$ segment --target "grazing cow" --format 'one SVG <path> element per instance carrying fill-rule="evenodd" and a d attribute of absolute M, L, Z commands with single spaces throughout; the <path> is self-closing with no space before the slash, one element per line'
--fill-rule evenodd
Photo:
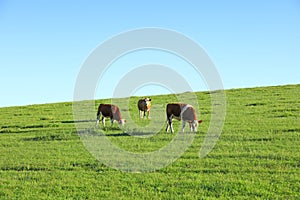
<path fill-rule="evenodd" d="M 146 116 L 146 111 L 147 113 L 147 118 L 150 118 L 151 101 L 151 99 L 150 98 L 144 98 L 139 100 L 137 105 L 138 105 L 139 112 L 140 118 L 142 118 Z"/>
<path fill-rule="evenodd" d="M 98 108 L 97 115 L 96 125 L 97 127 L 101 116 L 102 116 L 102 123 L 104 127 L 105 125 L 105 118 L 109 118 L 111 119 L 111 123 L 112 125 L 115 119 L 119 125 L 120 123 L 123 127 L 126 121 L 125 119 L 122 119 L 122 116 L 119 107 L 114 105 L 108 104 L 100 104 Z"/>
<path fill-rule="evenodd" d="M 167 104 L 166 109 L 167 119 L 167 123 L 166 132 L 170 131 L 169 130 L 170 127 L 171 129 L 171 133 L 173 133 L 174 132 L 172 124 L 172 119 L 173 117 L 178 120 L 181 120 L 182 122 L 182 132 L 184 132 L 185 124 L 187 122 L 189 123 L 190 127 L 190 129 L 192 132 L 197 131 L 198 124 L 202 124 L 202 120 L 197 120 L 197 119 L 194 108 L 191 105 L 187 104 L 179 103 L 175 103 L 173 104 Z"/>

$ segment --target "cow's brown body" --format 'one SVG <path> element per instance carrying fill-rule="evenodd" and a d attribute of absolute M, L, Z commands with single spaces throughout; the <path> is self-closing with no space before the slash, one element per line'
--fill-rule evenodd
<path fill-rule="evenodd" d="M 98 108 L 97 115 L 96 125 L 98 125 L 101 115 L 102 117 L 102 123 L 104 127 L 105 125 L 105 118 L 109 118 L 111 119 L 111 123 L 112 125 L 115 119 L 119 124 L 124 125 L 126 120 L 122 119 L 122 116 L 119 107 L 111 104 L 100 104 Z"/>
<path fill-rule="evenodd" d="M 142 118 L 146 116 L 146 112 L 147 114 L 147 118 L 150 118 L 151 101 L 151 99 L 150 98 L 144 98 L 139 100 L 137 105 L 138 105 L 139 112 L 140 118 Z"/>
<path fill-rule="evenodd" d="M 190 129 L 192 132 L 197 131 L 198 124 L 203 122 L 201 121 L 203 120 L 197 120 L 197 117 L 194 109 L 191 105 L 182 103 L 170 103 L 172 104 L 167 104 L 166 109 L 167 121 L 167 125 L 166 129 L 167 133 L 170 128 L 172 133 L 174 132 L 172 124 L 172 119 L 174 118 L 182 121 L 182 132 L 184 132 L 185 124 L 187 122 L 189 123 L 190 127 Z"/>

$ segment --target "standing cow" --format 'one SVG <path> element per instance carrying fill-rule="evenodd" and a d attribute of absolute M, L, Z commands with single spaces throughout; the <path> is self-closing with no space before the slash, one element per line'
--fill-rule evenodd
<path fill-rule="evenodd" d="M 103 128 L 105 125 L 105 118 L 110 118 L 111 122 L 112 125 L 115 119 L 119 125 L 120 123 L 123 127 L 126 121 L 125 119 L 122 119 L 122 116 L 119 107 L 111 104 L 100 104 L 98 108 L 97 115 L 96 125 L 97 127 L 101 116 L 102 116 L 102 122 Z"/>
<path fill-rule="evenodd" d="M 190 130 L 193 132 L 197 131 L 198 124 L 202 124 L 202 120 L 197 120 L 197 119 L 194 108 L 190 105 L 189 104 L 177 103 L 173 103 L 171 104 L 167 104 L 166 109 L 167 119 L 167 123 L 166 132 L 170 131 L 169 130 L 170 127 L 171 129 L 171 133 L 173 133 L 174 132 L 172 124 L 172 119 L 173 117 L 178 120 L 181 120 L 182 122 L 182 132 L 184 132 L 184 130 L 186 122 L 188 122 L 190 127 Z"/>
<path fill-rule="evenodd" d="M 150 118 L 151 101 L 151 99 L 149 98 L 142 98 L 144 99 L 140 99 L 138 102 L 137 106 L 138 106 L 140 118 L 142 118 L 146 116 L 146 111 L 147 113 L 147 118 Z"/>

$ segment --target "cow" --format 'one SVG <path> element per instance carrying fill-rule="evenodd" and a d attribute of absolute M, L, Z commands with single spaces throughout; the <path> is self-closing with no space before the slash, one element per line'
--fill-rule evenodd
<path fill-rule="evenodd" d="M 105 125 L 105 118 L 110 118 L 111 122 L 111 126 L 113 123 L 115 119 L 122 127 L 123 127 L 126 121 L 125 119 L 122 119 L 122 116 L 119 107 L 111 104 L 100 104 L 98 108 L 97 114 L 96 125 L 97 126 L 98 126 L 101 115 L 102 117 L 102 122 L 103 128 Z"/>
<path fill-rule="evenodd" d="M 142 118 L 146 116 L 146 111 L 147 113 L 147 118 L 150 118 L 151 101 L 151 99 L 149 98 L 144 98 L 139 100 L 137 105 L 138 107 L 140 118 Z"/>
<path fill-rule="evenodd" d="M 188 122 L 190 127 L 191 132 L 196 132 L 197 130 L 198 125 L 202 123 L 202 120 L 197 120 L 196 113 L 195 115 L 195 110 L 191 105 L 182 103 L 169 103 L 171 104 L 167 104 L 166 108 L 167 122 L 166 132 L 168 132 L 171 127 L 171 133 L 173 133 L 174 132 L 172 124 L 172 118 L 183 121 L 182 122 L 182 132 L 184 132 L 184 130 L 186 122 Z"/>

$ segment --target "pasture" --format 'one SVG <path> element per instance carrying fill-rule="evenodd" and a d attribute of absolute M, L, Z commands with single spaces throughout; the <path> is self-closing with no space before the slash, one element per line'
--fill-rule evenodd
<path fill-rule="evenodd" d="M 221 135 L 213 150 L 204 158 L 200 159 L 198 155 L 209 124 L 211 114 L 210 95 L 207 91 L 196 93 L 201 115 L 197 117 L 204 120 L 199 127 L 192 144 L 180 158 L 166 167 L 156 171 L 144 173 L 133 173 L 123 172 L 109 167 L 97 161 L 86 149 L 77 133 L 75 123 L 90 123 L 92 131 L 96 133 L 103 130 L 108 139 L 120 147 L 133 152 L 150 152 L 161 148 L 170 142 L 175 135 L 165 133 L 166 122 L 164 113 L 156 113 L 155 108 L 151 113 L 151 119 L 139 119 L 137 104 L 139 97 L 131 97 L 127 100 L 129 107 L 120 109 L 129 111 L 132 121 L 140 127 L 138 133 L 159 115 L 164 119 L 163 124 L 157 124 L 161 131 L 151 137 L 134 137 L 127 134 L 137 132 L 129 123 L 125 132 L 118 128 L 117 123 L 111 127 L 108 120 L 105 128 L 95 129 L 96 108 L 100 102 L 109 103 L 111 99 L 97 100 L 95 106 L 95 118 L 80 122 L 73 119 L 72 102 L 14 107 L 0 108 L 0 199 L 300 199 L 300 85 L 288 85 L 282 86 L 226 90 L 226 98 L 227 102 L 225 124 Z M 163 106 L 170 102 L 176 102 L 176 95 L 151 96 L 153 108 L 155 104 Z M 174 121 L 175 132 L 180 128 L 181 122 Z"/>

